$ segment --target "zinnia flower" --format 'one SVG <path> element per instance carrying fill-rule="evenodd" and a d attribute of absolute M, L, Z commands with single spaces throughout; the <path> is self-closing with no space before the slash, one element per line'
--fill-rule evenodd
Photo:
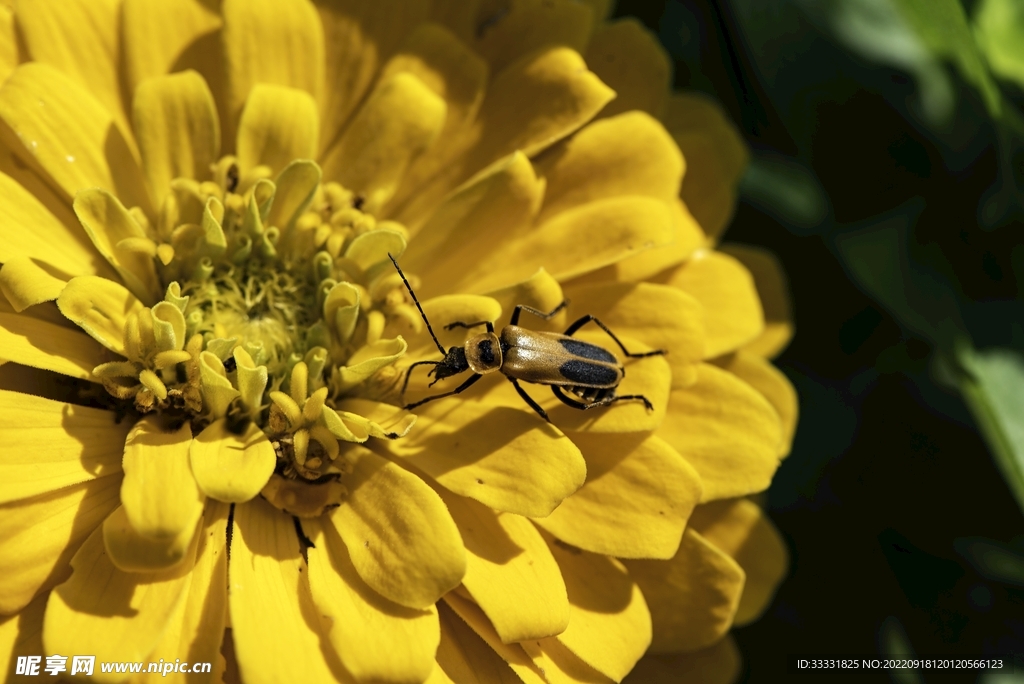
<path fill-rule="evenodd" d="M 733 623 L 753 620 L 766 606 L 786 566 L 779 536 L 747 496 L 767 488 L 796 423 L 793 390 L 767 360 L 791 334 L 780 271 L 770 256 L 751 248 L 716 249 L 746 152 L 715 107 L 698 98 L 669 95 L 667 61 L 651 36 L 631 20 L 603 24 L 608 3 L 246 0 L 34 0 L 0 12 L 0 263 L 0 505 L 0 663 L 22 655 L 95 655 L 98 661 L 214 662 L 205 682 L 239 674 L 244 681 L 620 681 L 650 648 L 641 670 L 651 675 L 729 665 L 735 650 L 723 637 Z M 544 422 L 497 372 L 463 393 L 405 411 L 400 406 L 455 387 L 466 375 L 432 387 L 417 367 L 403 395 L 406 368 L 440 356 L 388 255 L 398 258 L 444 348 L 463 344 L 468 333 L 451 322 L 498 321 L 520 303 L 546 313 L 571 302 L 550 320 L 524 315 L 522 326 L 552 331 L 585 314 L 597 316 L 632 351 L 666 350 L 666 355 L 630 359 L 618 393 L 648 398 L 579 412 L 538 385 L 525 387 L 552 419 Z M 602 329 L 586 327 L 577 337 L 620 353 Z M 96 669 L 98 682 L 129 677 Z"/>

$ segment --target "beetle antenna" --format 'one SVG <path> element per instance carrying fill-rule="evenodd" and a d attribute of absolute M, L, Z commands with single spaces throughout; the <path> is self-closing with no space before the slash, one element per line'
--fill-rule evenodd
<path fill-rule="evenodd" d="M 395 258 L 388 252 L 388 256 L 397 270 L 422 317 L 431 336 L 441 354 L 446 356 L 447 352 L 439 342 L 416 296 L 413 291 L 409 282 L 399 266 Z"/>

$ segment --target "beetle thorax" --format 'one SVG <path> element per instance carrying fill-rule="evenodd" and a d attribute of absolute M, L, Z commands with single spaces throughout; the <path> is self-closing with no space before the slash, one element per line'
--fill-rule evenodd
<path fill-rule="evenodd" d="M 477 335 L 469 339 L 465 345 L 466 358 L 472 371 L 479 374 L 485 374 L 499 370 L 502 365 L 502 353 L 499 338 L 495 333 L 488 332 Z"/>

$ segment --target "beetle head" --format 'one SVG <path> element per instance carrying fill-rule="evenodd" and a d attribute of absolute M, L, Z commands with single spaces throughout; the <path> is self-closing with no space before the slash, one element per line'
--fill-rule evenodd
<path fill-rule="evenodd" d="M 461 373 L 471 368 L 467 361 L 464 348 L 460 346 L 453 346 L 447 352 L 443 360 L 437 363 L 427 375 L 433 375 L 435 379 L 428 386 L 432 386 L 439 381 L 445 378 Z"/>

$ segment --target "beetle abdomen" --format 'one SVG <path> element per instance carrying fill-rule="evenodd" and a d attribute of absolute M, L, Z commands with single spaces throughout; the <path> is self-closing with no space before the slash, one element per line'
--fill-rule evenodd
<path fill-rule="evenodd" d="M 569 383 L 595 387 L 604 387 L 615 386 L 620 382 L 621 374 L 615 367 L 575 359 L 563 362 L 559 367 L 559 372 Z"/>

